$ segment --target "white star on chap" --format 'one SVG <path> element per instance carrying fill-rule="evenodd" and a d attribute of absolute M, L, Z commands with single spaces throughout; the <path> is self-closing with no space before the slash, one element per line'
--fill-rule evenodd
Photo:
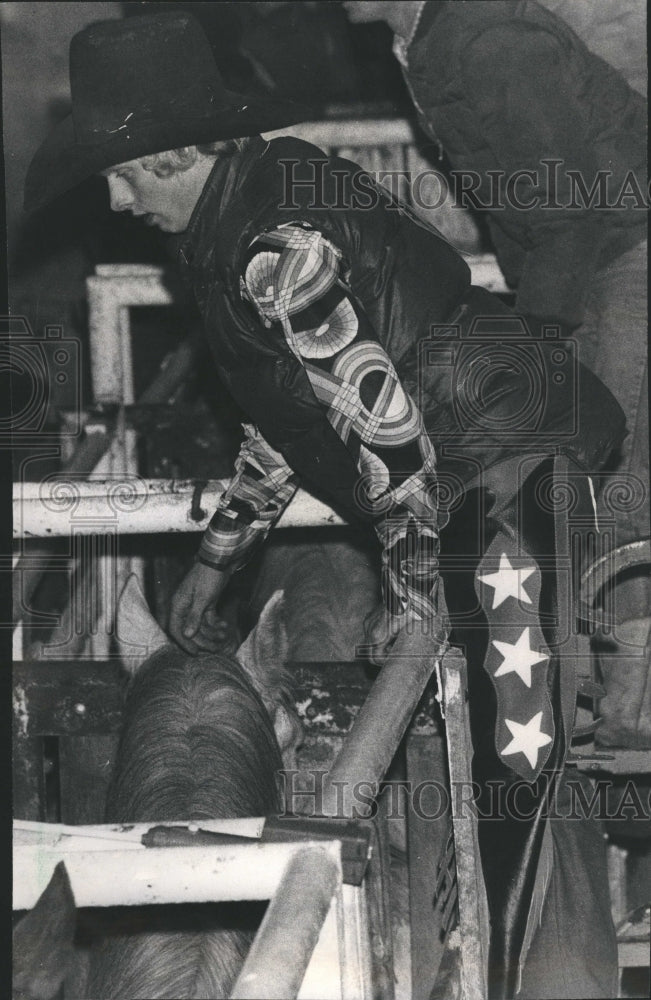
<path fill-rule="evenodd" d="M 493 676 L 498 677 L 513 672 L 517 673 L 520 678 L 527 686 L 531 688 L 531 666 L 549 659 L 548 654 L 542 654 L 530 647 L 530 628 L 526 627 L 515 644 L 505 642 L 497 640 L 492 640 L 492 644 L 504 658 L 502 663 Z"/>
<path fill-rule="evenodd" d="M 496 572 L 477 577 L 479 580 L 494 589 L 492 609 L 498 608 L 508 597 L 513 597 L 528 604 L 533 603 L 523 587 L 525 580 L 535 572 L 535 567 L 527 567 L 513 568 L 506 553 L 501 553 L 499 568 Z"/>
<path fill-rule="evenodd" d="M 532 717 L 529 722 L 524 725 L 505 718 L 505 723 L 514 738 L 501 752 L 502 757 L 518 753 L 524 753 L 531 767 L 535 769 L 539 749 L 551 742 L 552 737 L 540 730 L 542 711 Z"/>

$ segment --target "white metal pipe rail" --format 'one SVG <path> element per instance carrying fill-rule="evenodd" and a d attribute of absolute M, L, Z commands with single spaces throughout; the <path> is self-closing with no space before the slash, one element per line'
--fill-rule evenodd
<path fill-rule="evenodd" d="M 14 538 L 22 538 L 94 534 L 110 529 L 119 534 L 197 532 L 205 529 L 223 493 L 229 484 L 229 480 L 210 480 L 195 496 L 197 484 L 192 480 L 145 479 L 136 475 L 122 474 L 110 479 L 52 478 L 39 482 L 16 483 L 13 488 Z M 342 525 L 347 523 L 328 506 L 300 489 L 277 523 L 279 528 L 333 525 Z M 198 503 L 203 514 L 198 520 L 193 518 L 193 507 Z"/>
<path fill-rule="evenodd" d="M 362 887 L 343 884 L 340 839 L 260 843 L 258 827 L 264 820 L 254 819 L 202 822 L 202 828 L 226 829 L 254 838 L 248 843 L 145 848 L 141 841 L 142 831 L 152 824 L 140 824 L 135 828 L 111 825 L 72 828 L 58 824 L 14 822 L 13 910 L 31 910 L 46 887 L 58 863 L 64 861 L 77 907 L 181 903 L 188 902 L 210 903 L 231 900 L 272 900 L 232 995 L 256 998 L 326 998 L 334 1000 L 370 1000 L 369 980 L 358 971 L 364 964 L 360 950 L 366 929 L 360 911 Z"/>
<path fill-rule="evenodd" d="M 267 843 L 254 842 L 247 844 L 186 847 L 165 847 L 137 850 L 131 848 L 68 850 L 63 845 L 47 848 L 37 845 L 14 845 L 13 872 L 13 908 L 17 910 L 31 909 L 47 885 L 59 860 L 65 862 L 76 904 L 80 907 L 223 901 L 232 900 L 263 900 L 272 898 L 290 861 L 297 851 L 310 847 L 325 850 L 340 869 L 340 842 Z"/>

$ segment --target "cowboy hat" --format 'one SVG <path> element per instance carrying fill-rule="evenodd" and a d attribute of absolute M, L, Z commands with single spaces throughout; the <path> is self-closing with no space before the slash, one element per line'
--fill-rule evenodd
<path fill-rule="evenodd" d="M 72 111 L 49 135 L 33 157 L 26 176 L 24 205 L 27 212 L 42 207 L 89 177 L 119 163 L 170 149 L 257 134 L 281 128 L 309 118 L 309 111 L 289 101 L 245 96 L 226 90 L 204 32 L 192 15 L 180 12 L 162 13 L 94 23 L 74 35 L 70 45 L 70 79 Z"/>

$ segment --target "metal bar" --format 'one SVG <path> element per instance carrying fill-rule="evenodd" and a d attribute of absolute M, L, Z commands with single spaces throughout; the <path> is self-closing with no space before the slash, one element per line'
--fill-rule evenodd
<path fill-rule="evenodd" d="M 193 480 L 148 480 L 127 473 L 110 481 L 91 481 L 61 478 L 14 484 L 14 537 L 52 537 L 69 535 L 73 529 L 76 534 L 96 534 L 99 525 L 115 527 L 120 534 L 159 533 L 204 531 L 230 480 L 212 480 L 203 488 L 200 499 L 203 517 L 196 521 L 192 516 L 195 485 Z M 346 524 L 344 520 L 325 504 L 300 489 L 279 520 L 277 526 L 282 528 Z"/>
<path fill-rule="evenodd" d="M 464 1000 L 485 1000 L 487 993 L 487 978 L 489 929 L 488 912 L 480 860 L 477 821 L 475 815 L 463 815 L 463 809 L 453 809 L 453 825 L 459 908 L 459 928 L 461 940 L 461 967 L 462 993 Z M 460 650 L 452 647 L 443 659 L 444 700 L 449 773 L 452 792 L 457 788 L 471 787 L 472 779 L 471 765 L 472 747 L 467 701 L 467 673 L 466 662 Z"/>
<path fill-rule="evenodd" d="M 446 857 L 446 840 L 450 823 L 448 806 L 441 796 L 441 783 L 445 781 L 447 770 L 442 737 L 437 733 L 427 736 L 417 736 L 411 729 L 406 743 L 407 777 L 414 798 L 408 814 L 409 895 L 411 946 L 412 989 L 410 995 L 413 1000 L 428 1000 L 435 984 L 443 952 L 443 914 L 437 898 L 437 863 L 442 862 L 442 870 L 447 872 Z M 414 797 L 418 789 L 418 800 Z"/>
<path fill-rule="evenodd" d="M 387 816 L 387 796 L 380 795 L 377 799 L 377 816 L 372 828 L 372 848 L 365 879 L 366 895 L 367 934 L 370 945 L 366 959 L 369 970 L 369 978 L 373 983 L 375 1000 L 395 1000 L 395 953 L 391 922 L 392 881 L 391 877 L 389 835 Z"/>
<path fill-rule="evenodd" d="M 15 565 L 13 575 L 13 615 L 16 619 L 29 610 L 32 598 L 44 572 L 52 560 L 52 547 L 44 545 L 31 545 L 26 551 L 22 552 Z M 110 435 L 104 425 L 93 424 L 85 428 L 85 437 L 80 443 L 72 457 L 59 474 L 63 478 L 67 475 L 75 477 L 80 473 L 89 474 L 110 445 Z M 14 504 L 14 525 L 22 515 Z"/>
<path fill-rule="evenodd" d="M 97 264 L 95 268 L 95 275 L 99 277 L 110 278 L 138 277 L 143 276 L 149 278 L 156 275 L 161 279 L 164 273 L 161 267 L 157 265 L 145 263 L 106 263 L 104 264 Z"/>
<path fill-rule="evenodd" d="M 627 913 L 627 879 L 626 866 L 628 851 L 614 844 L 609 844 L 607 848 L 607 865 L 612 917 L 615 924 L 619 923 Z"/>
<path fill-rule="evenodd" d="M 341 877 L 335 859 L 322 850 L 303 848 L 291 858 L 275 894 L 272 899 L 241 971 L 231 992 L 232 1000 L 290 1000 L 296 998 Z"/>
<path fill-rule="evenodd" d="M 374 795 L 394 755 L 426 686 L 442 656 L 444 647 L 441 636 L 401 632 L 396 640 L 388 661 L 376 679 L 324 784 L 324 813 L 330 815 L 355 816 L 355 790 L 361 781 L 370 786 L 363 791 L 365 795 Z"/>
<path fill-rule="evenodd" d="M 143 836 L 160 824 L 153 822 L 126 824 L 92 824 L 76 825 L 18 820 L 13 821 L 14 843 L 18 844 L 54 847 L 60 844 L 63 850 L 69 850 L 73 841 L 85 844 L 85 850 L 114 849 L 119 842 L 122 849 L 133 849 L 144 850 Z M 190 831 L 208 831 L 212 833 L 256 839 L 261 838 L 265 823 L 265 817 L 249 817 L 194 821 L 165 821 L 165 828 L 179 828 Z"/>
<path fill-rule="evenodd" d="M 18 662 L 24 660 L 24 624 L 21 618 L 18 618 L 15 624 L 12 636 L 12 662 Z"/>
<path fill-rule="evenodd" d="M 413 144 L 415 140 L 413 126 L 404 118 L 387 118 L 385 119 L 342 119 L 301 123 L 279 131 L 263 133 L 265 138 L 290 135 L 304 140 L 326 150 L 332 147 L 366 147 L 408 144 Z"/>
<path fill-rule="evenodd" d="M 64 850 L 61 846 L 49 848 L 38 845 L 15 845 L 13 855 L 13 909 L 31 909 L 47 885 L 58 862 L 65 861 L 77 907 L 241 900 L 264 900 L 272 898 L 289 863 L 296 853 L 312 848 L 324 855 L 333 869 L 339 872 L 339 841 L 315 844 L 309 841 L 305 844 L 260 843 L 211 846 L 157 848 L 153 850 Z M 308 896 L 314 889 L 314 880 L 310 877 Z M 291 934 L 284 932 L 290 945 L 294 928 Z"/>
<path fill-rule="evenodd" d="M 91 277 L 87 280 L 91 349 L 91 372 L 95 401 L 99 403 L 114 402 L 120 406 L 116 430 L 107 453 L 103 456 L 94 471 L 110 478 L 125 474 L 138 475 L 137 440 L 135 432 L 127 428 L 124 417 L 124 406 L 133 403 L 135 398 L 131 338 L 130 305 L 171 304 L 173 299 L 163 283 L 161 270 L 155 269 L 148 275 L 143 271 L 132 277 L 123 271 L 119 275 Z M 117 552 L 97 556 L 100 571 L 94 576 L 98 617 L 97 628 L 91 630 L 88 640 L 92 655 L 99 659 L 108 654 L 110 647 L 110 634 L 115 612 L 115 599 L 129 575 L 133 572 L 143 583 L 144 571 L 142 560 L 121 555 Z M 110 587 L 113 580 L 118 585 L 114 588 Z"/>
<path fill-rule="evenodd" d="M 575 764 L 578 770 L 589 772 L 605 772 L 609 774 L 621 774 L 625 775 L 638 774 L 651 774 L 651 755 L 648 750 L 632 750 L 616 748 L 616 753 L 611 754 L 587 755 L 585 759 L 581 759 L 581 755 L 568 755 L 567 763 Z"/>
<path fill-rule="evenodd" d="M 366 1000 L 366 994 L 359 987 L 359 970 L 351 969 L 352 976 L 348 976 L 348 963 L 342 960 L 342 938 L 345 958 L 348 957 L 345 934 L 341 927 L 343 922 L 344 930 L 350 922 L 349 906 L 345 896 L 346 890 L 351 890 L 359 894 L 362 890 L 358 887 L 343 884 L 341 898 L 337 892 L 331 904 L 298 993 L 298 1000 L 347 1000 L 352 997 Z"/>
<path fill-rule="evenodd" d="M 88 571 L 89 578 L 92 582 L 90 592 L 93 614 L 85 630 L 87 643 L 83 648 L 94 659 L 108 658 L 111 648 L 111 638 L 114 628 L 117 599 L 131 572 L 135 573 L 142 588 L 144 584 L 144 568 L 140 559 L 131 559 L 120 554 L 120 537 L 116 526 L 112 526 L 102 532 L 94 533 L 92 538 L 85 537 L 84 541 L 92 543 L 84 549 L 87 557 L 80 560 L 81 569 Z M 95 473 L 113 479 L 126 475 L 137 476 L 137 468 L 126 444 L 126 436 L 118 432 L 109 451 L 101 460 Z"/>
<path fill-rule="evenodd" d="M 370 948 L 371 933 L 366 893 L 363 886 L 355 886 L 344 884 L 342 888 L 344 956 L 342 975 L 342 984 L 344 1000 L 381 1000 L 382 995 L 376 991 L 376 984 L 373 978 Z"/>
<path fill-rule="evenodd" d="M 138 400 L 139 404 L 148 405 L 165 403 L 185 380 L 192 370 L 196 353 L 196 347 L 192 340 L 186 340 L 163 361 L 159 372 Z M 66 473 L 76 476 L 80 473 L 91 474 L 110 446 L 114 430 L 105 422 L 99 422 L 93 417 L 84 427 L 84 436 L 60 473 L 61 479 L 65 478 Z M 50 546 L 31 546 L 28 551 L 22 554 L 16 564 L 13 577 L 14 585 L 13 593 L 14 617 L 18 617 L 20 610 L 29 608 L 32 597 L 51 555 Z"/>
<path fill-rule="evenodd" d="M 125 315 L 132 305 L 168 305 L 173 303 L 173 296 L 165 286 L 163 269 L 156 267 L 143 267 L 136 272 L 123 269 L 112 270 L 105 265 L 100 272 L 86 280 L 89 312 L 89 329 L 92 364 L 93 395 L 96 403 L 121 403 L 133 401 L 123 397 L 126 378 L 129 389 L 131 375 L 118 362 L 128 350 L 124 336 Z"/>

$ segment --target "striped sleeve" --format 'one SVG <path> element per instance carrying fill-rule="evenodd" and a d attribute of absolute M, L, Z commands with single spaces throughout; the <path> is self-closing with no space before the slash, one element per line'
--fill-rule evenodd
<path fill-rule="evenodd" d="M 350 451 L 360 472 L 356 500 L 372 518 L 383 549 L 383 591 L 389 613 L 421 619 L 432 617 L 437 611 L 438 558 L 439 547 L 436 496 L 436 458 L 419 410 L 401 383 L 395 368 L 381 344 L 376 333 L 348 287 L 341 251 L 319 232 L 304 225 L 288 224 L 263 234 L 250 244 L 241 286 L 267 328 L 279 325 L 289 346 L 304 369 L 329 422 Z"/>

